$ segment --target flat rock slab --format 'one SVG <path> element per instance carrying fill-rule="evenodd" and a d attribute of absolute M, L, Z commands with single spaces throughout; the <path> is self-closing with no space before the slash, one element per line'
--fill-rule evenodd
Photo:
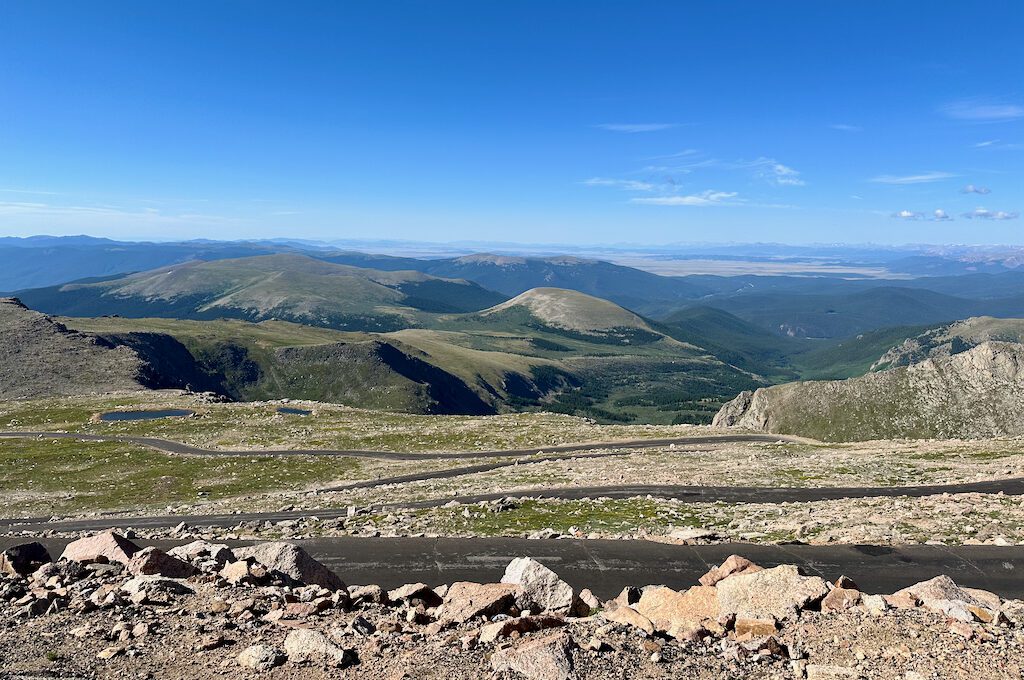
<path fill-rule="evenodd" d="M 469 582 L 458 582 L 451 585 L 445 597 L 439 619 L 443 624 L 461 623 L 480 616 L 492 616 L 508 612 L 514 606 L 517 596 L 522 592 L 519 586 L 508 584 L 481 584 Z"/>

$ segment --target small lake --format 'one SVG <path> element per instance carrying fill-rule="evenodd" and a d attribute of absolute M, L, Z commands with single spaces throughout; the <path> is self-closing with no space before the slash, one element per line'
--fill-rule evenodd
<path fill-rule="evenodd" d="M 294 415 L 307 416 L 312 414 L 312 410 L 308 410 L 290 407 L 280 407 L 276 409 L 278 413 L 288 415 Z"/>
<path fill-rule="evenodd" d="M 175 417 L 185 417 L 193 415 L 194 411 L 183 409 L 165 409 L 159 410 L 121 411 L 103 413 L 98 417 L 102 421 L 110 422 L 117 421 L 131 421 L 148 420 Z"/>

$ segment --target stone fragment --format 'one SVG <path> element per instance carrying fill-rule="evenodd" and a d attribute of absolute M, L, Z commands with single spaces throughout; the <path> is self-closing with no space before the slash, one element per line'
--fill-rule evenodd
<path fill-rule="evenodd" d="M 190 543 L 172 548 L 166 552 L 171 556 L 187 562 L 192 562 L 202 559 L 209 559 L 221 565 L 236 560 L 235 556 L 228 546 L 224 544 L 217 544 L 201 540 L 197 540 Z"/>
<path fill-rule="evenodd" d="M 126 568 L 128 572 L 134 575 L 159 575 L 171 578 L 188 578 L 198 571 L 190 564 L 174 557 L 155 547 L 147 547 L 134 554 L 129 561 Z"/>
<path fill-rule="evenodd" d="M 387 592 L 382 589 L 379 585 L 371 584 L 372 585 L 354 586 L 350 587 L 348 591 L 351 601 L 355 605 L 363 603 L 372 603 L 385 605 L 389 603 Z"/>
<path fill-rule="evenodd" d="M 973 621 L 974 619 L 968 608 L 974 606 L 997 611 L 1001 605 L 1001 599 L 994 594 L 984 590 L 960 588 L 949 576 L 941 575 L 929 580 L 918 583 L 896 592 L 890 597 L 889 601 L 913 600 L 931 611 L 944 614 L 963 621 Z"/>
<path fill-rule="evenodd" d="M 438 618 L 444 624 L 462 623 L 479 616 L 492 616 L 497 614 L 508 613 L 515 603 L 516 597 L 521 591 L 519 587 L 511 584 L 481 584 L 469 582 L 457 582 L 451 585 L 444 599 Z"/>
<path fill-rule="evenodd" d="M 112 531 L 107 531 L 74 541 L 67 544 L 60 558 L 80 562 L 103 561 L 116 562 L 127 565 L 133 555 L 140 550 L 138 546 L 122 536 Z"/>
<path fill-rule="evenodd" d="M 722 614 L 734 614 L 738 618 L 769 619 L 781 620 L 793 617 L 802 609 L 821 600 L 828 592 L 827 583 L 819 577 L 802 576 L 795 565 L 782 565 L 774 568 L 732 576 L 717 583 L 717 594 Z"/>
<path fill-rule="evenodd" d="M 870 613 L 876 615 L 883 614 L 889 608 L 883 596 L 879 595 L 862 595 L 861 599 L 863 607 Z"/>
<path fill-rule="evenodd" d="M 700 584 L 706 586 L 713 586 L 733 575 L 754 573 L 763 569 L 744 557 L 735 554 L 728 557 L 721 565 L 710 570 L 699 579 Z"/>
<path fill-rule="evenodd" d="M 717 588 L 705 586 L 695 586 L 685 591 L 681 592 L 662 586 L 645 588 L 635 608 L 641 614 L 649 619 L 657 630 L 663 632 L 672 637 L 690 639 L 703 628 L 703 622 L 717 619 L 720 614 Z"/>
<path fill-rule="evenodd" d="M 487 624 L 481 627 L 479 637 L 479 643 L 492 643 L 499 639 L 508 637 L 514 633 L 524 634 L 550 628 L 558 627 L 565 624 L 565 620 L 560 616 L 540 614 L 531 616 L 513 617 Z"/>
<path fill-rule="evenodd" d="M 284 661 L 284 654 L 276 648 L 266 645 L 257 644 L 249 647 L 242 651 L 237 658 L 237 662 L 243 667 L 258 671 L 267 671 L 280 664 Z"/>
<path fill-rule="evenodd" d="M 774 636 L 778 630 L 777 622 L 772 618 L 767 619 L 747 618 L 737 618 L 734 624 L 735 633 L 737 637 L 757 637 Z"/>
<path fill-rule="evenodd" d="M 123 646 L 115 645 L 104 648 L 95 656 L 102 660 L 107 660 L 124 653 L 125 649 Z"/>
<path fill-rule="evenodd" d="M 839 587 L 835 587 L 821 600 L 821 611 L 844 611 L 858 605 L 861 601 L 862 595 L 859 590 L 851 588 Z"/>
<path fill-rule="evenodd" d="M 26 576 L 35 572 L 43 565 L 51 562 L 51 558 L 45 546 L 38 542 L 29 542 L 12 546 L 0 552 L 0 574 L 5 574 L 13 576 Z"/>
<path fill-rule="evenodd" d="M 511 560 L 500 582 L 520 586 L 525 594 L 544 611 L 571 615 L 582 614 L 585 606 L 576 596 L 571 586 L 560 578 L 557 574 L 539 562 L 528 557 L 522 557 Z"/>
<path fill-rule="evenodd" d="M 861 677 L 855 669 L 842 666 L 817 664 L 808 664 L 806 667 L 806 674 L 807 680 L 842 680 L 855 679 Z"/>
<path fill-rule="evenodd" d="M 421 602 L 427 607 L 434 607 L 442 604 L 442 598 L 430 587 L 423 583 L 416 583 L 404 585 L 388 592 L 387 599 L 392 602 L 402 602 L 411 603 L 415 601 Z"/>
<path fill-rule="evenodd" d="M 180 595 L 190 594 L 194 592 L 190 587 L 181 581 L 168 578 L 157 575 L 144 575 L 135 577 L 121 585 L 120 590 L 132 596 L 142 593 L 164 593 Z"/>
<path fill-rule="evenodd" d="M 219 575 L 230 584 L 235 586 L 245 584 L 254 585 L 263 582 L 267 576 L 266 570 L 262 565 L 256 564 L 254 560 L 248 559 L 240 559 L 236 561 L 226 563 L 220 570 Z"/>
<path fill-rule="evenodd" d="M 590 589 L 585 588 L 579 592 L 579 599 L 591 610 L 593 610 L 601 608 L 601 602 L 593 593 Z"/>
<path fill-rule="evenodd" d="M 497 650 L 491 657 L 492 669 L 497 672 L 513 671 L 530 680 L 569 680 L 573 675 L 573 665 L 570 653 L 572 640 L 565 632 L 559 632 L 512 647 Z"/>
<path fill-rule="evenodd" d="M 251 558 L 271 571 L 280 574 L 297 583 L 307 585 L 318 585 L 333 591 L 346 588 L 344 584 L 335 573 L 309 555 L 304 549 L 297 545 L 284 542 L 269 542 L 233 549 L 235 556 L 240 559 Z"/>
<path fill-rule="evenodd" d="M 617 605 L 602 610 L 601 617 L 608 621 L 619 624 L 632 626 L 643 631 L 648 634 L 652 634 L 656 631 L 654 625 L 648 618 L 631 607 L 622 605 Z"/>
<path fill-rule="evenodd" d="M 290 661 L 295 663 L 310 662 L 318 663 L 341 668 L 351 665 L 357 661 L 357 656 L 353 650 L 341 647 L 333 643 L 322 633 L 309 629 L 298 629 L 290 631 L 284 641 L 284 649 Z"/>

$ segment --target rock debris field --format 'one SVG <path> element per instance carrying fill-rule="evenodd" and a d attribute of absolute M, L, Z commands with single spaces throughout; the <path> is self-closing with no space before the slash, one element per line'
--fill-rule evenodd
<path fill-rule="evenodd" d="M 237 548 L 199 540 L 167 550 L 138 547 L 128 535 L 108 531 L 73 540 L 55 562 L 41 543 L 26 542 L 0 552 L 0 678 L 250 678 L 479 678 L 565 680 L 572 678 L 903 678 L 1021 678 L 1024 664 L 1024 603 L 982 590 L 963 588 L 943 575 L 890 594 L 867 594 L 845 577 L 831 583 L 788 564 L 765 569 L 735 554 L 684 590 L 638 584 L 603 602 L 587 589 L 576 591 L 546 566 L 525 555 L 511 561 L 499 583 L 407 584 L 389 591 L 373 584 L 350 585 L 295 544 L 274 541 Z"/>

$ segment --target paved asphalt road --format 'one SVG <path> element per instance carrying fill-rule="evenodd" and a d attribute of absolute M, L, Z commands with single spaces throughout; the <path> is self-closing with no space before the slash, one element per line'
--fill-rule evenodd
<path fill-rule="evenodd" d="M 730 544 L 701 546 L 681 546 L 642 541 L 573 540 L 382 538 L 345 537 L 297 541 L 351 584 L 376 583 L 389 588 L 415 581 L 437 584 L 465 580 L 490 583 L 499 580 L 507 563 L 514 557 L 528 555 L 549 566 L 577 588 L 589 587 L 602 598 L 614 596 L 626 585 L 664 584 L 678 589 L 695 585 L 700 575 L 732 553 L 741 554 L 766 567 L 784 563 L 801 565 L 807 573 L 833 580 L 842 574 L 851 577 L 864 591 L 887 593 L 940 574 L 947 574 L 962 586 L 984 588 L 1008 598 L 1024 598 L 1024 547 L 967 546 L 961 547 L 921 546 L 835 546 Z M 41 539 L 56 558 L 67 541 Z M 0 549 L 25 539 L 0 539 Z M 174 541 L 140 542 L 169 548 Z"/>
<path fill-rule="evenodd" d="M 422 452 L 418 453 L 360 450 L 282 449 L 238 450 L 204 449 L 177 442 L 157 438 L 73 433 L 33 432 L 0 432 L 0 438 L 75 439 L 85 441 L 108 441 L 133 443 L 169 453 L 199 455 L 242 456 L 292 456 L 299 455 L 372 458 L 388 460 L 413 460 L 518 457 L 547 453 L 571 453 L 598 449 L 615 450 L 684 445 L 757 442 L 764 443 L 773 443 L 781 441 L 801 441 L 787 436 L 749 434 L 685 437 L 585 443 L 510 450 L 443 452 Z"/>

